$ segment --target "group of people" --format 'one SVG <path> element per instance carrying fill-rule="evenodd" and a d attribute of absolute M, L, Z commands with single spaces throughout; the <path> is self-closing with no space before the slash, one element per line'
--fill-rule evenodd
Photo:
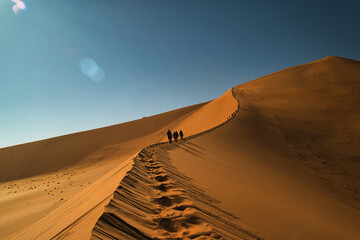
<path fill-rule="evenodd" d="M 172 138 L 174 138 L 174 139 L 177 143 L 178 138 L 181 137 L 179 138 L 183 139 L 184 135 L 181 129 L 178 134 L 177 130 L 176 132 L 175 130 L 173 133 L 169 130 L 168 129 L 167 134 L 168 138 L 170 143 L 172 143 Z"/>
<path fill-rule="evenodd" d="M 235 116 L 236 112 L 235 110 L 231 115 L 227 117 L 227 121 L 228 120 Z"/>

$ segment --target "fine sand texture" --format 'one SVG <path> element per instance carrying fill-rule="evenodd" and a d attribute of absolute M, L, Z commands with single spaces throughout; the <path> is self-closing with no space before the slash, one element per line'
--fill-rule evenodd
<path fill-rule="evenodd" d="M 49 239 L 55 237 L 71 239 L 89 239 L 93 226 L 102 213 L 104 206 L 108 203 L 121 180 L 133 165 L 133 159 L 140 150 L 152 143 L 166 140 L 166 130 L 184 126 L 183 132 L 188 135 L 199 133 L 204 129 L 213 127 L 225 120 L 227 115 L 236 110 L 237 105 L 230 90 L 222 96 L 210 102 L 196 105 L 122 124 L 68 135 L 31 143 L 0 149 L 0 164 L 7 167 L 0 168 L 0 239 Z M 195 124 L 188 128 L 181 122 L 189 122 L 188 118 L 193 119 Z M 203 125 L 200 120 L 205 118 L 214 119 Z"/>
<path fill-rule="evenodd" d="M 314 62 L 286 69 L 236 87 L 233 91 L 241 106 L 235 117 L 226 124 L 213 131 L 168 147 L 169 157 L 180 172 L 195 180 L 197 184 L 207 189 L 207 194 L 221 202 L 220 207 L 238 217 L 241 221 L 257 231 L 265 239 L 283 240 L 294 239 L 358 239 L 360 235 L 360 105 L 360 62 L 334 57 L 328 57 Z"/>
<path fill-rule="evenodd" d="M 158 144 L 142 150 L 134 160 L 134 165 L 121 182 L 109 204 L 93 229 L 92 239 L 262 239 L 254 234 L 233 215 L 224 211 L 218 207 L 218 201 L 208 196 L 203 189 L 195 184 L 192 179 L 182 174 L 172 165 L 167 152 Z"/>
<path fill-rule="evenodd" d="M 215 100 L 130 122 L 26 144 L 0 149 L 0 171 L 0 239 L 223 239 L 357 239 L 360 234 L 360 93 L 360 65 L 358 61 L 334 57 L 328 57 L 314 62 L 286 69 L 235 87 Z M 183 129 L 186 139 L 169 144 L 165 134 L 168 129 L 173 131 Z"/>
<path fill-rule="evenodd" d="M 359 116 L 359 62 L 334 57 L 330 57 L 315 62 L 287 69 L 237 87 L 233 89 L 234 96 L 239 102 L 239 107 L 234 117 L 219 126 L 172 144 L 157 144 L 145 149 L 136 157 L 134 166 L 125 176 L 92 232 L 92 239 L 313 239 L 357 239 L 360 233 L 359 192 L 359 137 L 359 127 L 356 121 Z M 341 134 L 345 134 L 348 140 L 344 142 Z"/>

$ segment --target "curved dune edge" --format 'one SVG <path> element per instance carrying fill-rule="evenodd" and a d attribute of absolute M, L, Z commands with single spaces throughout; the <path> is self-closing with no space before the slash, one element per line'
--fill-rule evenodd
<path fill-rule="evenodd" d="M 360 116 L 360 62 L 337 58 L 330 57 L 311 63 L 290 68 L 236 87 L 234 93 L 241 103 L 240 111 L 230 122 L 217 130 L 180 144 L 168 153 L 173 164 L 184 174 L 192 178 L 201 186 L 207 189 L 210 196 L 221 201 L 220 206 L 225 210 L 241 218 L 242 222 L 252 227 L 266 239 L 282 240 L 295 239 L 357 239 L 360 234 L 359 187 L 360 157 L 360 127 L 358 123 Z"/>
<path fill-rule="evenodd" d="M 231 116 L 230 114 L 234 113 L 238 111 L 238 100 L 234 96 L 231 88 L 222 95 L 214 100 L 203 106 L 200 109 L 183 119 L 178 123 L 173 126 L 173 129 L 181 129 L 187 136 L 191 136 L 197 134 L 210 130 L 221 125 L 227 121 Z M 165 141 L 168 139 L 164 138 L 162 139 Z"/>
<path fill-rule="evenodd" d="M 213 239 L 262 239 L 247 227 L 243 225 L 238 218 L 218 208 L 218 201 L 206 195 L 205 190 L 195 184 L 192 179 L 179 172 L 172 164 L 167 152 L 178 144 L 161 143 L 152 145 L 144 149 L 135 157 L 133 167 L 126 175 L 116 190 L 112 199 L 95 225 L 91 239 L 198 239 L 202 238 Z M 187 138 L 187 140 L 214 130 L 226 123 L 226 121 L 217 126 Z"/>
<path fill-rule="evenodd" d="M 223 95 L 195 111 L 190 113 L 168 127 L 172 129 L 184 129 L 184 132 L 189 133 L 196 133 L 184 139 L 190 139 L 215 129 L 226 123 L 231 117 L 229 110 L 233 111 L 235 106 L 236 106 L 234 114 L 238 111 L 238 100 L 233 96 L 232 89 L 223 94 Z M 80 219 L 84 217 L 87 214 L 92 214 L 92 210 L 88 210 L 84 215 L 71 219 L 78 219 L 73 223 L 64 224 L 62 231 L 57 231 L 62 228 L 59 226 L 51 231 L 46 232 L 47 236 L 43 234 L 36 236 L 40 238 L 45 238 L 52 235 L 52 239 L 87 239 L 88 232 L 81 229 L 81 225 L 88 229 L 88 226 L 84 226 Z M 129 159 L 128 164 L 132 166 L 123 179 L 122 179 L 118 188 L 126 181 L 128 175 L 133 173 L 137 167 L 136 161 L 138 157 L 142 155 L 142 152 L 149 148 L 156 146 L 162 145 L 167 143 L 160 143 L 148 146 L 139 152 L 136 156 Z M 99 211 L 108 203 L 105 200 L 94 207 L 97 212 L 100 217 Z M 207 124 L 200 126 L 202 120 L 203 121 L 211 116 L 212 120 Z M 198 126 L 198 130 L 189 128 L 185 127 L 190 124 L 192 126 Z M 115 196 L 111 199 L 116 199 L 117 189 L 112 192 Z M 246 232 L 245 228 L 239 228 L 240 234 L 242 231 Z M 211 128 L 201 132 L 200 132 L 205 127 Z M 111 198 L 108 193 L 106 198 Z M 115 184 L 113 180 L 111 184 Z M 109 204 L 110 205 L 113 200 L 111 200 Z M 193 120 L 188 121 L 189 118 Z M 248 233 L 250 237 L 252 234 Z M 219 125 L 219 121 L 222 121 Z M 213 124 L 217 122 L 217 125 Z M 115 187 L 111 188 L 115 190 Z M 103 193 L 102 196 L 106 196 Z M 247 239 L 246 237 L 241 239 Z M 31 230 L 35 233 L 36 231 Z M 56 213 L 55 215 L 60 215 Z"/>
<path fill-rule="evenodd" d="M 48 239 L 52 238 L 57 239 L 88 239 L 90 236 L 91 228 L 102 213 L 104 206 L 108 203 L 122 178 L 128 170 L 132 167 L 134 156 L 126 160 L 122 157 L 121 163 L 116 166 L 114 160 L 110 162 L 115 168 L 93 183 L 73 196 L 44 217 L 25 227 L 9 235 L 5 235 L 6 239 Z M 175 127 L 181 127 L 186 134 L 197 133 L 205 127 L 214 127 L 221 121 L 229 117 L 232 111 L 237 108 L 237 102 L 233 97 L 230 90 L 223 95 L 209 103 L 188 107 L 194 109 L 184 114 L 171 123 L 148 136 L 126 142 L 126 146 L 138 145 L 154 140 L 158 142 L 165 139 L 163 138 L 165 130 L 169 129 L 179 129 Z M 112 145 L 102 150 L 93 153 L 95 157 L 100 157 L 102 151 L 106 153 L 119 147 Z M 112 127 L 116 131 L 122 124 L 104 128 L 104 137 Z M 97 130 L 78 134 L 81 135 L 92 133 L 101 134 L 101 129 L 95 129 Z M 167 113 L 154 116 L 161 121 L 170 121 L 163 119 Z M 209 121 L 205 125 L 200 122 L 206 119 L 213 119 Z M 70 138 L 76 137 L 76 134 L 71 134 Z M 154 117 L 144 118 L 145 122 L 146 121 Z M 185 126 L 192 126 L 193 131 Z M 111 132 L 111 138 L 114 139 L 114 134 Z M 188 118 L 193 119 L 198 121 L 189 121 Z M 53 141 L 53 139 L 43 141 L 44 142 Z M 66 139 L 67 135 L 59 138 Z M 35 145 L 41 144 L 41 142 L 36 142 Z M 28 147 L 33 143 L 30 143 L 25 146 Z M 146 124 L 140 128 L 146 128 Z M 176 110 L 169 113 L 175 112 L 180 110 Z M 99 162 L 100 166 L 104 164 Z M 151 128 L 146 131 L 151 131 Z M 20 148 L 24 147 L 21 144 Z M 173 119 L 175 117 L 169 116 Z"/>
<path fill-rule="evenodd" d="M 93 229 L 91 239 L 199 239 L 203 238 L 210 239 L 261 239 L 241 224 L 238 218 L 220 209 L 216 200 L 206 195 L 205 190 L 195 185 L 191 179 L 182 174 L 172 165 L 165 148 L 171 148 L 171 145 L 153 145 L 141 151 L 134 161 L 134 166 L 127 174 L 117 189 L 112 199 Z"/>
<path fill-rule="evenodd" d="M 191 140 L 177 144 L 183 152 L 177 160 L 174 151 L 169 151 L 170 156 L 163 152 L 170 149 L 150 149 L 149 152 L 158 151 L 154 156 L 159 163 L 169 157 L 175 166 L 188 176 L 193 177 L 197 183 L 209 189 L 217 188 L 221 190 L 219 195 L 213 195 L 214 191 L 209 193 L 213 198 L 205 197 L 205 202 L 215 198 L 222 201 L 219 205 L 224 209 L 236 216 L 241 216 L 243 222 L 251 226 L 269 239 L 269 232 L 265 232 L 266 228 L 262 229 L 256 223 L 262 221 L 270 233 L 283 234 L 285 238 L 280 238 L 276 236 L 272 239 L 289 239 L 288 232 L 295 234 L 302 234 L 304 230 L 309 224 L 308 220 L 304 221 L 300 228 L 296 225 L 290 226 L 288 221 L 299 220 L 300 215 L 315 217 L 310 219 L 312 223 L 320 223 L 324 220 L 317 219 L 316 213 L 320 211 L 326 213 L 325 217 L 328 219 L 334 218 L 326 208 L 329 205 L 333 205 L 333 201 L 338 201 L 328 193 L 324 193 L 321 188 L 315 188 L 319 198 L 313 198 L 312 200 L 320 204 L 309 216 L 302 208 L 297 208 L 302 211 L 290 211 L 287 217 L 284 210 L 278 211 L 277 217 L 264 218 L 268 212 L 274 211 L 280 207 L 285 210 L 288 205 L 292 203 L 291 201 L 284 201 L 277 197 L 283 197 L 286 193 L 283 188 L 291 183 L 287 179 L 299 175 L 300 177 L 301 191 L 304 180 L 303 176 L 308 175 L 308 168 L 288 171 L 293 163 L 288 160 L 293 160 L 299 157 L 301 161 L 314 160 L 320 159 L 318 153 L 320 152 L 297 152 L 308 149 L 304 147 L 312 146 L 302 140 L 312 140 L 318 136 L 311 134 L 307 137 L 308 131 L 301 131 L 305 134 L 303 139 L 293 138 L 301 135 L 296 135 L 297 131 L 288 131 L 294 130 L 298 127 L 309 128 L 316 131 L 322 131 L 323 125 L 320 128 L 310 122 L 316 120 L 325 123 L 323 117 L 328 115 L 320 115 L 316 114 L 322 109 L 322 113 L 331 114 L 328 116 L 338 116 L 340 121 L 335 121 L 345 125 L 354 126 L 357 122 L 358 106 L 358 83 L 353 76 L 359 76 L 358 62 L 348 60 L 344 61 L 340 59 L 331 57 L 311 63 L 290 68 L 291 72 L 286 70 L 272 74 L 275 78 L 270 80 L 266 80 L 266 76 L 257 80 L 236 87 L 235 92 L 238 96 L 241 96 L 241 112 L 228 124 L 217 130 L 198 138 L 195 137 L 204 133 L 198 133 L 187 139 Z M 217 116 L 209 111 L 205 111 L 207 103 L 198 107 L 194 107 L 192 111 L 184 111 L 178 114 L 174 117 L 174 113 L 170 120 L 168 116 L 160 115 L 153 119 L 151 117 L 140 120 L 136 127 L 129 123 L 126 128 L 134 129 L 140 127 L 140 131 L 147 130 L 142 137 L 138 137 L 126 142 L 126 147 L 122 148 L 128 152 L 128 145 L 134 149 L 134 142 L 137 142 L 137 151 L 152 142 L 165 141 L 164 134 L 165 129 L 180 130 L 182 122 L 191 117 L 196 120 L 196 114 L 200 118 L 204 117 L 202 113 L 208 113 L 208 119 L 212 120 L 212 116 Z M 107 199 L 104 194 L 97 204 L 93 204 L 91 210 L 78 215 L 79 218 L 73 219 L 71 224 L 60 229 L 61 233 L 55 233 L 57 239 L 89 239 L 91 229 L 96 221 L 103 212 L 104 205 L 107 205 L 112 198 L 112 194 L 120 184 L 118 180 Z M 338 162 L 347 166 L 352 166 L 351 170 L 354 174 L 358 173 L 355 163 L 351 165 L 348 164 L 354 154 L 358 152 L 358 145 L 354 144 L 347 146 L 355 148 L 336 148 L 338 141 L 342 144 L 349 140 L 348 129 L 333 127 L 331 124 L 327 130 L 334 133 L 333 138 L 324 138 L 326 141 L 331 140 L 324 146 L 328 146 L 329 155 L 326 163 L 322 161 L 320 166 L 331 167 L 328 161 L 334 161 L 333 157 L 341 157 Z M 344 219 L 344 210 L 357 219 L 359 215 L 347 206 L 339 202 L 341 209 L 337 208 L 339 215 L 335 216 L 338 226 L 334 226 L 322 228 L 323 234 L 333 235 L 333 228 L 343 232 L 350 228 L 349 233 L 358 231 L 352 231 L 351 228 L 358 226 L 359 221 L 347 215 L 345 217 L 349 219 L 347 226 L 342 226 Z M 101 141 L 109 152 L 118 147 L 122 147 L 124 143 L 120 143 L 117 135 L 122 131 L 116 127 L 112 126 L 105 129 L 101 129 L 95 130 L 101 137 L 107 139 L 111 136 L 109 142 Z M 356 182 L 355 175 L 339 175 L 338 172 L 331 171 L 329 176 L 327 172 L 320 173 L 320 184 L 326 185 L 330 182 L 323 182 L 324 179 L 332 180 L 325 177 L 335 175 L 334 180 L 341 179 L 346 180 L 347 188 L 357 189 L 358 184 L 351 184 Z M 162 220 L 163 231 L 167 231 L 174 235 L 188 231 L 192 232 L 187 229 L 178 227 L 181 222 Z M 281 188 L 263 188 L 264 185 L 269 186 L 272 180 L 277 181 L 280 179 L 273 177 L 273 172 L 269 172 L 273 166 L 284 175 L 285 178 L 281 180 Z M 211 230 L 204 230 L 202 223 L 203 219 L 199 219 L 200 224 L 196 225 L 197 221 L 193 222 L 190 230 L 197 230 L 209 235 L 212 233 L 215 238 L 219 232 L 216 227 Z M 45 230 L 43 233 L 41 228 L 45 229 L 46 217 L 40 220 L 45 224 L 39 227 L 38 232 L 29 230 L 36 234 L 29 239 L 44 239 L 39 234 L 44 234 L 52 229 Z M 143 172 L 144 168 L 151 166 L 153 159 L 147 158 L 145 162 L 141 162 L 141 158 L 136 160 L 142 166 L 142 170 L 137 172 Z M 232 217 L 221 211 L 226 216 L 224 221 L 215 221 L 209 218 L 218 227 Z M 174 211 L 173 205 L 159 207 L 160 211 L 160 215 L 168 210 Z M 121 226 L 134 234 L 134 228 L 128 223 Z M 296 201 L 301 201 L 305 196 L 300 196 L 292 191 L 288 196 L 298 196 Z M 349 160 L 340 151 L 341 155 L 331 154 L 339 150 L 343 150 L 348 154 Z M 313 176 L 307 176 L 306 181 L 316 186 Z M 216 175 L 211 175 L 211 171 L 201 175 L 197 171 L 205 171 L 208 167 Z M 254 186 L 244 190 L 242 185 L 255 182 Z M 245 234 L 252 231 L 241 231 L 241 229 L 249 229 L 239 223 L 240 229 L 240 233 Z M 175 196 L 175 192 L 174 195 L 163 195 L 159 197 L 168 197 L 172 203 L 170 197 L 184 197 L 180 194 Z M 58 216 L 53 215 L 52 222 L 62 218 L 61 211 Z M 304 100 L 304 96 L 316 100 L 310 104 Z M 179 216 L 184 216 L 183 206 L 175 210 L 180 211 Z M 220 118 L 226 118 L 232 112 L 228 110 Z M 204 207 L 209 207 L 216 206 L 218 203 L 211 202 Z M 265 180 L 264 172 L 271 176 L 270 181 Z M 234 181 L 232 173 L 239 177 L 243 181 L 236 180 Z M 225 227 L 226 229 L 221 232 L 225 236 L 230 228 Z M 129 169 L 132 168 L 133 163 L 132 159 L 129 159 Z M 310 171 L 319 174 L 318 167 Z M 127 171 L 123 171 L 119 181 L 125 176 Z M 254 181 L 253 176 L 253 172 L 259 172 Z M 169 205 L 169 201 L 165 198 L 163 198 L 165 205 Z M 225 207 L 230 202 L 225 200 L 231 200 L 230 205 L 233 209 Z M 234 196 L 234 191 L 240 192 L 243 194 Z M 93 151 L 97 149 L 91 149 L 91 145 L 87 145 L 87 149 Z M 249 217 L 257 218 L 253 222 L 249 221 Z M 188 121 L 190 127 L 196 121 Z M 190 132 L 185 131 L 186 136 L 190 134 L 192 130 L 187 130 Z M 168 124 L 157 124 L 159 120 Z M 334 183 L 338 183 L 342 184 L 342 181 L 331 181 Z M 259 154 L 267 157 L 256 158 Z M 297 140 L 296 142 L 289 142 L 288 139 Z M 246 160 L 246 168 L 241 164 Z M 224 175 L 222 171 L 225 167 L 227 171 Z M 179 176 L 180 183 L 185 180 Z M 160 167 L 172 169 L 166 165 Z M 266 203 L 269 199 L 270 195 L 271 204 Z M 201 128 L 202 121 L 197 121 Z M 96 157 L 105 152 L 100 151 Z M 200 189 L 197 194 L 201 193 L 202 188 L 195 188 Z M 316 68 L 308 68 L 308 67 L 316 65 Z M 115 158 L 119 156 L 118 152 L 117 154 L 112 157 Z M 280 168 L 285 162 L 284 169 Z M 265 84 L 267 82 L 272 84 L 270 86 Z M 197 234 L 193 231 L 193 238 Z M 227 153 L 230 157 L 224 158 Z M 177 172 L 173 171 L 174 175 L 177 176 Z M 346 190 L 340 187 L 335 189 Z M 335 239 L 340 239 L 335 236 L 331 236 Z M 186 153 L 190 154 L 184 159 Z M 206 166 L 201 163 L 206 161 Z M 190 172 L 185 170 L 190 167 Z M 302 124 L 298 124 L 300 118 Z M 211 129 L 203 132 L 208 132 L 214 129 Z M 330 184 L 330 190 L 334 191 Z M 321 239 L 325 235 L 319 235 Z M 127 139 L 126 135 L 121 138 Z M 202 181 L 197 178 L 203 177 Z M 192 170 L 195 175 L 190 174 Z M 288 79 L 292 80 L 291 85 Z M 318 163 L 316 160 L 311 163 Z M 152 207 L 155 204 L 150 202 Z M 91 215 L 92 220 L 88 221 Z M 204 209 L 200 205 L 199 209 Z M 283 217 L 285 221 L 280 221 Z M 115 143 L 118 145 L 109 145 Z M 251 175 L 248 179 L 245 177 Z M 254 211 L 260 214 L 254 214 Z M 150 228 L 149 232 L 153 233 Z M 198 159 L 198 163 L 194 162 Z M 277 207 L 273 207 L 274 203 Z M 213 102 L 220 100 L 216 99 Z M 297 115 L 294 115 L 294 110 Z M 151 125 L 155 123 L 156 126 Z M 139 180 L 134 178 L 132 180 Z"/>

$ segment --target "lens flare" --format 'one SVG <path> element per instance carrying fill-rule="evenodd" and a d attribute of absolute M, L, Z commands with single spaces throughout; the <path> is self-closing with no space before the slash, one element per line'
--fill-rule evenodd
<path fill-rule="evenodd" d="M 20 10 L 17 5 L 14 5 L 12 8 L 14 13 L 17 14 Z"/>
<path fill-rule="evenodd" d="M 88 76 L 92 76 L 93 75 L 98 71 L 98 67 L 96 61 L 92 59 L 87 57 L 86 58 L 82 58 L 79 63 L 80 71 L 81 69 L 82 73 Z"/>
<path fill-rule="evenodd" d="M 100 82 L 104 80 L 105 78 L 105 74 L 102 68 L 100 68 L 94 59 L 87 57 L 85 57 L 81 59 L 79 63 L 79 67 L 82 73 L 87 76 L 93 81 L 96 82 Z"/>
<path fill-rule="evenodd" d="M 18 7 L 18 8 L 23 10 L 26 9 L 25 3 L 19 0 L 19 1 L 16 2 L 16 4 Z"/>
<path fill-rule="evenodd" d="M 91 79 L 95 82 L 100 82 L 104 80 L 105 78 L 105 74 L 102 68 L 98 68 L 98 70 L 92 77 L 91 75 Z"/>
<path fill-rule="evenodd" d="M 25 10 L 26 8 L 26 6 L 24 2 L 20 0 L 13 0 L 11 1 L 15 3 L 15 4 L 12 8 L 14 13 L 16 14 L 19 13 L 20 10 Z"/>

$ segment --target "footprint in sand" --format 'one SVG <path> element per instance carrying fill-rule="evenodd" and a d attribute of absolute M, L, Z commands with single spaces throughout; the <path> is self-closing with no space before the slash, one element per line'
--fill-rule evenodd
<path fill-rule="evenodd" d="M 235 226 L 236 220 L 227 215 L 217 207 L 213 207 L 211 199 L 203 193 L 204 191 L 191 184 L 191 180 L 174 169 L 167 160 L 159 160 L 157 156 L 156 147 L 151 146 L 141 151 L 135 159 L 133 169 L 129 171 L 127 175 L 120 184 L 108 206 L 110 211 L 105 211 L 96 224 L 92 232 L 93 236 L 97 239 L 109 238 L 109 236 L 116 238 L 107 229 L 111 228 L 115 229 L 116 236 L 124 236 L 133 239 L 154 239 L 135 227 L 137 225 L 141 225 L 146 226 L 140 216 L 147 216 L 147 221 L 150 220 L 148 232 L 153 231 L 156 235 L 156 239 L 225 239 L 220 235 L 224 233 L 227 239 L 235 239 L 228 236 L 247 236 L 240 239 L 260 239 L 250 237 L 241 229 Z M 134 222 L 138 221 L 136 225 L 132 225 L 125 221 L 129 218 Z M 203 210 L 200 206 L 205 206 Z M 224 226 L 226 230 L 221 227 L 218 226 Z"/>
<path fill-rule="evenodd" d="M 159 175 L 161 176 L 156 176 L 155 179 L 157 182 L 163 182 L 167 180 L 169 178 L 165 175 Z"/>

